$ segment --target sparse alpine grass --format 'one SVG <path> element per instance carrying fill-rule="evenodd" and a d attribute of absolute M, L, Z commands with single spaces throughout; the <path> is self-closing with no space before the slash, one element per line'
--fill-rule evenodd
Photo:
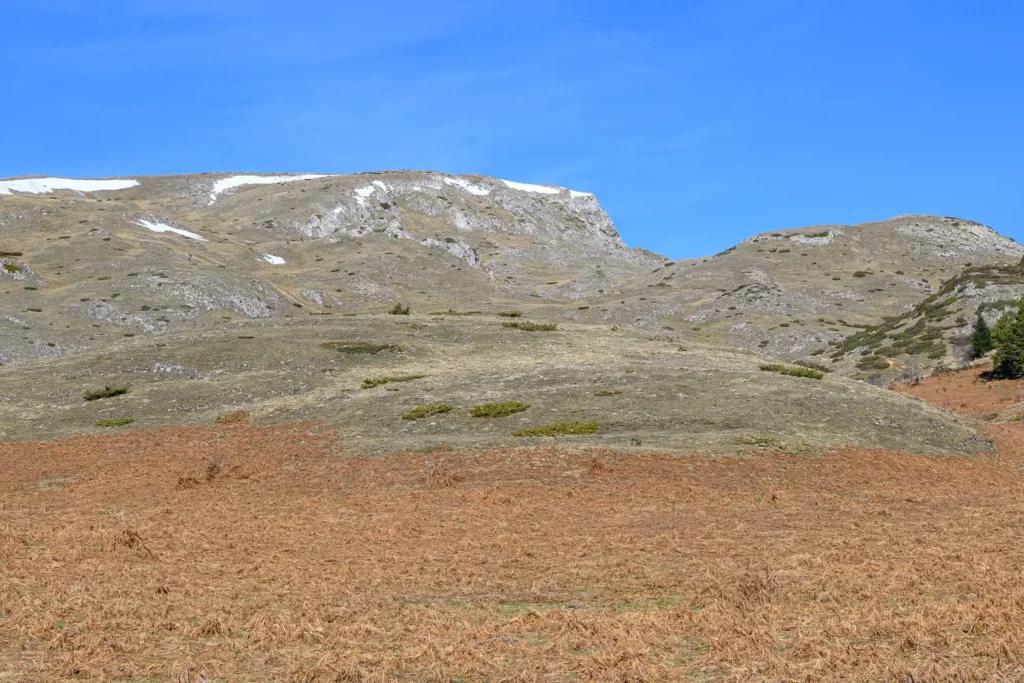
<path fill-rule="evenodd" d="M 404 375 L 400 376 L 386 376 L 375 378 L 368 378 L 363 380 L 361 389 L 371 389 L 389 383 L 406 382 L 425 377 L 425 375 Z"/>
<path fill-rule="evenodd" d="M 431 405 L 417 406 L 401 417 L 402 419 L 409 420 L 417 420 L 436 415 L 447 413 L 452 410 L 452 406 L 445 404 L 429 404 Z"/>
<path fill-rule="evenodd" d="M 528 332 L 539 331 L 557 331 L 557 324 L 549 323 L 517 322 L 506 322 L 502 323 L 503 327 L 515 329 Z"/>
<path fill-rule="evenodd" d="M 518 437 L 551 437 L 592 434 L 598 430 L 599 424 L 592 422 L 570 421 L 569 422 L 553 423 L 539 427 L 526 429 L 512 432 L 512 435 Z"/>
<path fill-rule="evenodd" d="M 109 398 L 125 394 L 129 392 L 130 386 L 124 386 L 115 387 L 105 386 L 104 389 L 87 392 L 82 397 L 87 401 L 92 401 Z"/>
<path fill-rule="evenodd" d="M 503 417 L 527 410 L 531 406 L 529 404 L 511 400 L 502 402 L 488 403 L 475 406 L 470 410 L 471 417 L 481 417 L 494 418 Z"/>
<path fill-rule="evenodd" d="M 117 418 L 115 419 L 102 419 L 96 422 L 96 426 L 105 428 L 125 426 L 126 425 L 135 422 L 134 418 Z"/>
<path fill-rule="evenodd" d="M 335 342 L 325 342 L 320 344 L 321 348 L 332 350 L 347 354 L 368 354 L 375 355 L 383 351 L 396 352 L 400 352 L 404 350 L 401 346 L 390 344 L 378 344 L 365 342 L 351 341 L 337 341 Z"/>
<path fill-rule="evenodd" d="M 775 372 L 783 375 L 820 380 L 824 378 L 824 373 L 816 369 L 803 367 L 790 367 L 780 364 L 764 364 L 760 366 L 760 370 L 768 372 Z"/>

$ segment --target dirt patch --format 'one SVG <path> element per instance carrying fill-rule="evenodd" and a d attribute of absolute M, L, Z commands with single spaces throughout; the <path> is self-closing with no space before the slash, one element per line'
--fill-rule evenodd
<path fill-rule="evenodd" d="M 1024 677 L 1024 642 L 1015 605 L 1024 604 L 1022 518 L 1024 479 L 1011 453 L 989 458 L 933 458 L 880 451 L 846 450 L 816 457 L 768 456 L 712 458 L 555 449 L 399 454 L 381 458 L 347 457 L 335 436 L 307 423 L 264 428 L 240 424 L 169 429 L 0 446 L 0 677 L 23 680 L 178 678 L 326 681 L 391 678 L 419 680 L 716 680 L 937 680 L 1010 680 Z M 1006 424 L 1003 444 L 1024 444 L 1021 425 Z M 39 482 L 59 478 L 63 487 L 40 487 Z"/>

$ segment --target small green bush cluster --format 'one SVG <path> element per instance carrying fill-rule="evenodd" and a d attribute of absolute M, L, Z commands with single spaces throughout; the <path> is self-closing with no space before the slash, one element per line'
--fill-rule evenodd
<path fill-rule="evenodd" d="M 824 373 L 816 369 L 803 367 L 790 367 L 780 364 L 764 364 L 759 367 L 761 371 L 775 372 L 783 375 L 820 380 L 824 378 Z"/>
<path fill-rule="evenodd" d="M 405 375 L 403 376 L 388 376 L 364 379 L 362 383 L 362 389 L 369 389 L 386 384 L 391 383 L 406 382 L 425 377 L 425 375 Z"/>
<path fill-rule="evenodd" d="M 483 312 L 479 311 L 470 311 L 462 312 L 449 309 L 448 311 L 440 312 L 431 312 L 426 315 L 433 316 L 468 316 L 479 315 Z"/>
<path fill-rule="evenodd" d="M 503 317 L 512 318 L 518 318 L 522 315 L 520 311 L 502 311 L 504 312 L 499 312 L 499 316 Z"/>
<path fill-rule="evenodd" d="M 410 311 L 410 305 L 404 305 L 400 302 L 396 302 L 393 307 L 388 312 L 393 315 L 409 315 Z"/>
<path fill-rule="evenodd" d="M 601 397 L 618 395 L 622 393 L 620 390 L 603 390 L 595 392 L 594 396 L 603 396 Z"/>
<path fill-rule="evenodd" d="M 110 398 L 128 393 L 130 386 L 123 386 L 115 387 L 105 386 L 104 389 L 96 390 L 85 393 L 83 397 L 87 401 L 93 401 L 101 399 Z"/>
<path fill-rule="evenodd" d="M 15 273 L 20 272 L 24 269 L 19 266 L 11 264 L 6 264 L 6 262 L 3 266 L 4 270 L 10 273 Z"/>
<path fill-rule="evenodd" d="M 118 427 L 133 423 L 135 420 L 132 418 L 118 418 L 114 419 L 102 419 L 96 422 L 96 427 Z"/>
<path fill-rule="evenodd" d="M 332 350 L 347 354 L 368 354 L 375 355 L 383 351 L 400 352 L 404 349 L 401 346 L 388 344 L 377 344 L 354 341 L 337 341 L 335 342 L 325 342 L 320 344 L 321 348 Z"/>
<path fill-rule="evenodd" d="M 557 330 L 557 324 L 549 323 L 515 322 L 508 322 L 503 323 L 503 327 L 521 330 L 530 332 L 535 331 L 553 331 Z"/>
<path fill-rule="evenodd" d="M 452 410 L 452 406 L 445 404 L 432 404 L 415 407 L 406 414 L 402 416 L 402 419 L 409 420 L 416 420 L 436 415 L 447 413 Z"/>
<path fill-rule="evenodd" d="M 596 423 L 591 422 L 569 421 L 571 422 L 553 423 L 540 427 L 526 429 L 512 432 L 512 436 L 523 437 L 555 437 L 559 436 L 593 434 L 600 426 Z"/>
<path fill-rule="evenodd" d="M 494 418 L 503 417 L 527 410 L 531 404 L 510 400 L 509 401 L 488 403 L 475 406 L 470 410 L 471 417 L 481 417 Z"/>

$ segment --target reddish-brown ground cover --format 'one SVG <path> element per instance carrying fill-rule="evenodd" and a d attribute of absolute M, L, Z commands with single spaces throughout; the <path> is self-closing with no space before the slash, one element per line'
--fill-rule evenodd
<path fill-rule="evenodd" d="M 240 423 L 203 428 L 176 428 L 33 444 L 0 444 L 0 680 L 285 680 L 910 680 L 1024 680 L 1024 426 L 992 425 L 999 456 L 945 459 L 884 452 L 844 451 L 814 457 L 760 454 L 737 458 L 631 455 L 551 449 L 357 458 L 345 455 L 342 443 L 306 424 L 259 428 Z"/>

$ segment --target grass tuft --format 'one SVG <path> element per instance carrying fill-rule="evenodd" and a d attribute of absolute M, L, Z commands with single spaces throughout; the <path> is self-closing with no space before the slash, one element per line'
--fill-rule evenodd
<path fill-rule="evenodd" d="M 518 318 L 523 314 L 519 311 L 501 311 L 498 315 L 502 317 L 513 318 Z"/>
<path fill-rule="evenodd" d="M 505 322 L 507 323 L 502 323 L 503 327 L 521 330 L 530 332 L 535 331 L 553 331 L 557 330 L 557 324 L 547 323 L 517 322 Z"/>
<path fill-rule="evenodd" d="M 530 407 L 530 404 L 510 400 L 502 402 L 488 403 L 475 406 L 470 410 L 470 415 L 474 417 L 483 417 L 494 418 L 507 416 L 524 411 Z"/>
<path fill-rule="evenodd" d="M 375 355 L 383 351 L 400 352 L 404 349 L 401 346 L 388 344 L 378 344 L 354 341 L 337 341 L 335 342 L 325 342 L 320 344 L 321 348 L 332 350 L 347 354 L 368 354 Z"/>
<path fill-rule="evenodd" d="M 117 418 L 115 419 L 102 419 L 96 422 L 96 427 L 120 427 L 135 422 L 134 418 Z"/>
<path fill-rule="evenodd" d="M 401 302 L 396 302 L 393 307 L 388 312 L 393 315 L 409 315 L 410 311 L 410 305 L 405 305 L 403 306 Z"/>
<path fill-rule="evenodd" d="M 389 383 L 406 382 L 425 377 L 425 375 L 404 375 L 402 376 L 386 376 L 375 378 L 364 379 L 362 383 L 362 389 L 369 389 Z"/>
<path fill-rule="evenodd" d="M 622 393 L 620 390 L 603 390 L 595 392 L 594 396 L 611 396 L 618 395 Z"/>
<path fill-rule="evenodd" d="M 431 405 L 417 406 L 401 417 L 402 419 L 409 420 L 416 420 L 436 415 L 447 413 L 452 410 L 452 406 L 445 404 L 429 404 Z"/>
<path fill-rule="evenodd" d="M 87 401 L 93 401 L 101 399 L 110 398 L 128 393 L 130 387 L 126 385 L 127 386 L 114 387 L 106 386 L 104 389 L 91 391 L 84 394 L 83 398 Z"/>
<path fill-rule="evenodd" d="M 597 431 L 599 424 L 591 422 L 569 421 L 571 422 L 553 423 L 540 427 L 526 429 L 512 432 L 512 436 L 523 437 L 552 437 L 572 435 L 580 435 L 591 434 Z"/>
<path fill-rule="evenodd" d="M 761 371 L 775 372 L 783 375 L 820 380 L 824 378 L 824 373 L 813 368 L 801 367 L 788 367 L 781 364 L 765 364 L 760 366 Z"/>
<path fill-rule="evenodd" d="M 237 410 L 219 415 L 215 420 L 215 424 L 229 424 L 247 422 L 250 417 L 249 411 L 243 410 Z"/>

